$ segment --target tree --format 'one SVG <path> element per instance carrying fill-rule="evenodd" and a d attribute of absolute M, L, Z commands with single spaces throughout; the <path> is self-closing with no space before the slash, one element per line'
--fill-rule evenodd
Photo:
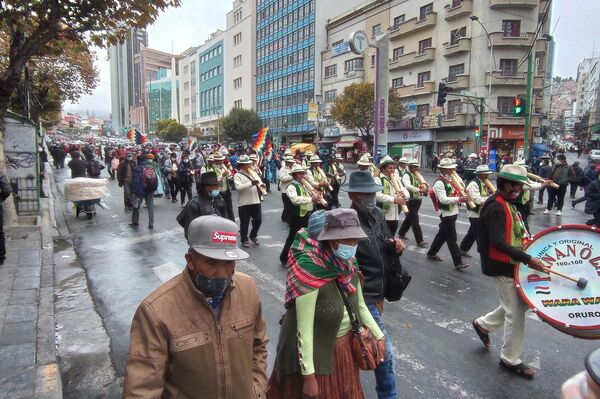
<path fill-rule="evenodd" d="M 0 58 L 0 171 L 6 174 L 6 166 L 3 143 L 5 119 L 11 97 L 21 81 L 25 66 L 35 57 L 42 57 L 60 51 L 67 41 L 86 44 L 88 48 L 93 44 L 103 46 L 109 43 L 115 44 L 127 34 L 131 28 L 142 28 L 155 21 L 160 12 L 171 6 L 179 6 L 180 0 L 127 1 L 119 0 L 99 0 L 77 1 L 51 0 L 0 0 L 0 48 L 7 49 Z M 8 227 L 13 224 L 15 215 L 14 207 L 9 200 L 4 208 L 5 223 Z"/>
<path fill-rule="evenodd" d="M 373 136 L 369 132 L 373 129 L 374 123 L 373 116 L 374 94 L 374 84 L 370 83 L 354 83 L 344 88 L 344 92 L 334 100 L 331 110 L 332 117 L 338 122 L 349 128 L 356 128 L 365 139 L 371 142 Z M 404 108 L 399 97 L 393 88 L 389 90 L 389 117 L 391 120 L 400 119 L 405 113 Z"/>
<path fill-rule="evenodd" d="M 177 143 L 181 142 L 183 138 L 187 136 L 187 130 L 185 126 L 172 119 L 163 120 L 157 121 L 157 126 L 156 135 L 166 142 L 172 142 Z"/>
<path fill-rule="evenodd" d="M 221 119 L 221 125 L 222 131 L 229 141 L 235 142 L 239 142 L 243 141 L 250 142 L 253 134 L 255 134 L 262 128 L 262 121 L 256 112 L 250 109 L 233 108 L 226 117 Z"/>

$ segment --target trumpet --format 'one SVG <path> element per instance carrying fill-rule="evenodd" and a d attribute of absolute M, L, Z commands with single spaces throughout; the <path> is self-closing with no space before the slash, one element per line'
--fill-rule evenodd
<path fill-rule="evenodd" d="M 460 194 L 462 196 L 468 196 L 465 190 L 465 188 L 464 184 L 462 180 L 454 170 L 450 175 L 451 180 L 454 187 Z M 477 206 L 469 199 L 467 202 L 467 206 L 470 208 L 474 208 Z"/>
<path fill-rule="evenodd" d="M 390 177 L 390 181 L 396 193 L 396 196 L 406 199 L 402 190 L 404 187 L 401 182 L 397 179 L 395 175 L 392 173 Z M 408 214 L 409 210 L 406 204 L 402 205 L 401 206 L 403 213 Z"/>
<path fill-rule="evenodd" d="M 486 178 L 483 182 L 487 189 L 490 194 L 494 194 L 496 192 L 496 188 L 493 185 L 490 180 Z"/>
<path fill-rule="evenodd" d="M 302 184 L 311 197 L 315 195 L 315 191 L 314 189 L 308 181 L 307 182 L 305 178 L 304 177 L 301 181 Z M 323 206 L 327 206 L 327 202 L 325 199 L 321 198 L 319 201 Z"/>
<path fill-rule="evenodd" d="M 539 176 L 532 173 L 529 173 L 527 174 L 528 178 L 529 178 L 535 181 L 543 183 L 547 180 Z M 549 181 L 549 186 L 555 189 L 558 189 L 560 186 L 552 181 Z"/>
<path fill-rule="evenodd" d="M 333 191 L 333 189 L 330 183 L 329 184 L 329 180 L 325 174 L 321 167 L 316 167 L 317 172 L 318 172 L 321 177 L 327 184 L 326 188 L 330 191 Z"/>
<path fill-rule="evenodd" d="M 252 179 L 261 182 L 258 186 L 257 186 L 260 191 L 262 196 L 266 196 L 267 194 L 267 192 L 264 185 L 261 181 L 261 179 L 259 175 L 251 168 L 249 168 L 248 171 L 249 174 Z"/>

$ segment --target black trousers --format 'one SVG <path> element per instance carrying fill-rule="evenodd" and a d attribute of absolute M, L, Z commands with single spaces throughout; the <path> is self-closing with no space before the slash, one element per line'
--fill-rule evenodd
<path fill-rule="evenodd" d="M 340 207 L 339 197 L 340 185 L 334 183 L 332 187 L 333 187 L 333 191 L 331 193 L 331 199 L 332 197 L 331 204 L 334 209 L 335 208 Z"/>
<path fill-rule="evenodd" d="M 220 194 L 223 199 L 224 199 L 225 203 L 227 218 L 232 221 L 235 221 L 235 217 L 233 209 L 232 201 L 232 197 L 231 190 L 228 190 L 224 192 L 222 191 Z"/>
<path fill-rule="evenodd" d="M 171 194 L 171 198 L 173 202 L 176 202 L 177 196 L 179 189 L 177 178 L 173 177 L 172 176 L 169 180 L 168 178 L 169 189 Z"/>
<path fill-rule="evenodd" d="M 252 221 L 252 228 L 250 232 L 250 238 L 256 238 L 260 227 L 262 222 L 262 218 L 261 203 L 258 204 L 246 205 L 238 208 L 238 212 L 240 221 L 240 233 L 241 241 L 244 242 L 248 241 L 248 230 L 251 219 Z"/>
<path fill-rule="evenodd" d="M 452 215 L 454 216 L 440 217 L 441 221 L 439 225 L 439 230 L 432 243 L 427 255 L 430 256 L 435 256 L 444 244 L 446 243 L 453 259 L 454 267 L 462 263 L 462 259 L 459 248 L 457 244 L 457 235 L 455 226 L 458 215 Z"/>
<path fill-rule="evenodd" d="M 419 216 L 418 212 L 422 204 L 422 200 L 418 200 L 410 199 L 407 205 L 409 212 L 406 216 L 400 228 L 399 233 L 400 236 L 405 236 L 409 229 L 412 227 L 415 238 L 417 244 L 423 242 L 423 235 L 419 220 Z"/>
<path fill-rule="evenodd" d="M 398 228 L 399 221 L 395 221 L 387 220 L 386 223 L 392 235 L 393 236 L 394 236 Z"/>
<path fill-rule="evenodd" d="M 185 198 L 187 193 L 188 198 L 187 202 L 189 202 L 192 198 L 193 197 L 192 192 L 192 186 L 190 182 L 189 184 L 181 185 L 183 186 L 179 187 L 181 202 L 182 205 L 186 203 Z"/>
<path fill-rule="evenodd" d="M 294 215 L 290 215 L 290 226 L 288 236 L 279 258 L 282 264 L 286 266 L 288 259 L 288 253 L 294 241 L 297 232 L 303 227 L 307 227 L 309 218 L 311 213 L 312 212 L 308 212 L 305 216 L 302 217 Z"/>
<path fill-rule="evenodd" d="M 283 205 L 283 210 L 281 216 L 281 220 L 289 224 L 290 224 L 290 219 L 292 207 L 293 206 L 289 198 L 285 192 L 281 193 Z"/>
<path fill-rule="evenodd" d="M 575 198 L 576 193 L 579 186 L 579 184 L 575 182 L 571 182 L 570 185 L 570 198 L 573 199 Z"/>
<path fill-rule="evenodd" d="M 0 264 L 2 264 L 5 260 L 6 256 L 5 237 L 4 231 L 3 228 L 3 208 L 1 204 L 0 205 Z"/>
<path fill-rule="evenodd" d="M 548 186 L 548 192 L 549 196 L 548 200 L 547 209 L 551 210 L 556 202 L 558 212 L 562 210 L 564 203 L 564 198 L 566 194 L 567 186 L 569 185 L 562 185 L 557 189 Z"/>
<path fill-rule="evenodd" d="M 469 218 L 470 224 L 469 230 L 463 239 L 460 245 L 460 250 L 468 252 L 471 248 L 474 242 L 479 242 L 480 229 L 479 218 Z"/>
<path fill-rule="evenodd" d="M 538 202 L 542 203 L 543 202 L 544 192 L 547 188 L 548 187 L 544 187 L 539 190 L 538 198 Z"/>

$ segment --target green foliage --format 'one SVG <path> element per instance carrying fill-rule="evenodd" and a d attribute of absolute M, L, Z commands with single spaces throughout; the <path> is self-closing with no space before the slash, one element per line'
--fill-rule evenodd
<path fill-rule="evenodd" d="M 183 138 L 187 136 L 187 130 L 185 126 L 172 119 L 163 120 L 157 121 L 157 126 L 156 135 L 166 142 L 173 142 L 177 143 L 181 142 Z"/>
<path fill-rule="evenodd" d="M 253 134 L 257 133 L 262 128 L 262 121 L 256 112 L 250 109 L 245 109 L 233 108 L 226 117 L 221 120 L 221 127 L 224 134 L 230 142 L 239 142 L 243 141 L 250 142 Z"/>
<path fill-rule="evenodd" d="M 363 136 L 370 137 L 369 132 L 373 127 L 374 84 L 370 83 L 355 83 L 345 87 L 343 94 L 337 97 L 333 103 L 331 110 L 332 117 L 338 122 L 349 128 L 357 128 Z M 405 113 L 404 108 L 398 95 L 392 88 L 389 92 L 389 120 L 395 120 L 400 119 Z"/>

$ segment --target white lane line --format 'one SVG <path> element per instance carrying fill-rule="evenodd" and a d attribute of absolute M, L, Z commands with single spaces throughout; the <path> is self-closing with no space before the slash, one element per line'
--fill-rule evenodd
<path fill-rule="evenodd" d="M 113 250 L 116 248 L 129 246 L 135 244 L 146 242 L 152 240 L 160 239 L 175 235 L 179 233 L 183 235 L 183 229 L 181 227 L 173 229 L 155 233 L 132 237 L 114 237 L 116 238 L 120 238 L 120 240 L 113 242 L 104 244 L 100 244 L 91 246 L 91 248 L 96 250 L 105 251 Z M 131 234 L 135 233 L 132 229 Z"/>
<path fill-rule="evenodd" d="M 171 262 L 169 262 L 162 265 L 154 267 L 153 270 L 157 276 L 163 283 L 169 280 L 182 272 L 183 267 L 175 264 Z"/>

